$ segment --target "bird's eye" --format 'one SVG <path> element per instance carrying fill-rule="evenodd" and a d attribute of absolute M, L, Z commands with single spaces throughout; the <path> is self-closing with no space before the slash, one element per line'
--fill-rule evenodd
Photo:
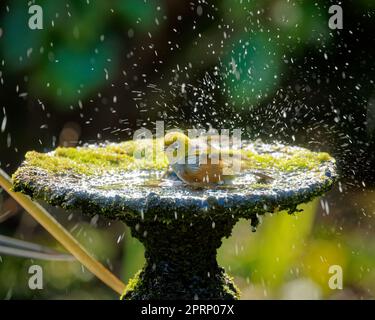
<path fill-rule="evenodd" d="M 176 142 L 172 145 L 173 147 L 173 154 L 175 158 L 178 154 L 178 151 L 180 147 L 178 143 Z"/>

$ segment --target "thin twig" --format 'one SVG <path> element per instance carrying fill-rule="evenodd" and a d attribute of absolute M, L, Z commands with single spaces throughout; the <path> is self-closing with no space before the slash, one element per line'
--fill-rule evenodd
<path fill-rule="evenodd" d="M 30 242 L 6 236 L 0 234 L 0 253 L 17 256 L 22 256 L 22 257 L 39 259 L 55 261 L 76 261 L 75 257 L 69 254 L 59 252 L 51 248 Z"/>
<path fill-rule="evenodd" d="M 11 217 L 11 216 L 15 214 L 13 211 L 9 210 L 4 213 L 0 215 L 0 223 L 4 222 L 5 221 Z"/>

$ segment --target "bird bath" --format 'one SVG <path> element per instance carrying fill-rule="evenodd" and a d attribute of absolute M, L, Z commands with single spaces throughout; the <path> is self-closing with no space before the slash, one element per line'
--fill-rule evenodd
<path fill-rule="evenodd" d="M 44 154 L 33 152 L 27 153 L 26 160 L 13 176 L 14 190 L 69 210 L 78 209 L 91 216 L 98 214 L 111 219 L 124 221 L 130 228 L 132 235 L 141 241 L 145 247 L 146 264 L 129 283 L 123 295 L 122 299 L 239 299 L 239 292 L 232 280 L 217 263 L 216 254 L 223 237 L 229 237 L 233 227 L 240 218 L 251 219 L 251 227 L 256 228 L 260 215 L 286 210 L 290 213 L 296 212 L 299 204 L 307 202 L 329 190 L 335 178 L 335 161 L 326 153 L 316 153 L 303 148 L 256 142 L 245 143 L 243 149 L 253 161 L 255 170 L 267 169 L 274 180 L 266 182 L 258 181 L 253 174 L 244 172 L 229 185 L 210 189 L 195 189 L 180 182 L 173 174 L 163 175 L 168 167 L 166 159 L 136 162 L 132 156 L 135 147 L 132 141 L 118 144 L 92 145 L 76 148 L 59 148 L 52 152 Z"/>

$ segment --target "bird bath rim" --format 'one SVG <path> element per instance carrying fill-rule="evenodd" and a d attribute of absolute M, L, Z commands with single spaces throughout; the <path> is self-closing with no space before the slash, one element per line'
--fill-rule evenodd
<path fill-rule="evenodd" d="M 94 215 L 100 212 L 108 218 L 120 219 L 124 213 L 142 214 L 142 218 L 153 219 L 156 211 L 160 214 L 159 218 L 168 219 L 175 219 L 176 214 L 183 215 L 187 218 L 193 217 L 197 214 L 204 215 L 211 215 L 217 212 L 227 211 L 241 218 L 252 218 L 255 210 L 259 214 L 281 210 L 295 211 L 298 204 L 307 202 L 329 190 L 336 177 L 336 168 L 334 159 L 323 153 L 315 153 L 303 148 L 287 146 L 279 143 L 271 144 L 264 144 L 260 142 L 246 142 L 243 147 L 256 151 L 259 155 L 265 154 L 274 156 L 277 162 L 282 157 L 289 157 L 295 153 L 300 152 L 302 157 L 310 157 L 315 161 L 314 157 L 320 156 L 321 160 L 317 161 L 312 168 L 302 166 L 286 170 L 272 168 L 268 169 L 275 180 L 270 183 L 258 183 L 250 173 L 240 177 L 228 186 L 220 186 L 214 189 L 194 189 L 172 178 L 168 178 L 158 186 L 143 183 L 142 174 L 146 174 L 146 179 L 150 180 L 150 176 L 160 177 L 165 172 L 166 168 L 134 170 L 130 173 L 122 170 L 109 170 L 105 169 L 99 174 L 90 175 L 67 172 L 52 172 L 42 167 L 35 165 L 28 158 L 13 176 L 14 191 L 21 191 L 35 198 L 41 199 L 53 205 L 57 205 L 67 209 L 79 209 L 87 214 Z M 86 148 L 102 148 L 108 144 L 100 146 L 90 145 L 76 149 L 78 153 Z M 54 151 L 43 155 L 53 160 L 57 157 Z M 109 144 L 114 147 L 120 144 Z"/>

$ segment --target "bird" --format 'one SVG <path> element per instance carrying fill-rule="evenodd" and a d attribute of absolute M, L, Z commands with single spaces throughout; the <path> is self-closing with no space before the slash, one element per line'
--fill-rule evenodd
<path fill-rule="evenodd" d="M 243 161 L 249 161 L 249 159 L 244 159 L 241 150 L 228 149 L 221 149 L 213 145 L 213 141 L 212 136 L 208 136 L 207 142 L 202 142 L 202 139 L 193 140 L 181 132 L 170 132 L 165 135 L 164 140 L 165 152 L 171 168 L 180 180 L 189 185 L 196 187 L 212 187 L 220 185 L 228 185 L 232 183 L 235 177 L 241 173 L 240 170 Z M 266 182 L 274 179 L 270 176 L 259 172 L 251 172 L 260 179 Z M 234 170 L 231 173 L 225 170 L 229 168 L 238 168 L 238 171 Z M 247 162 L 245 167 L 250 167 Z"/>

